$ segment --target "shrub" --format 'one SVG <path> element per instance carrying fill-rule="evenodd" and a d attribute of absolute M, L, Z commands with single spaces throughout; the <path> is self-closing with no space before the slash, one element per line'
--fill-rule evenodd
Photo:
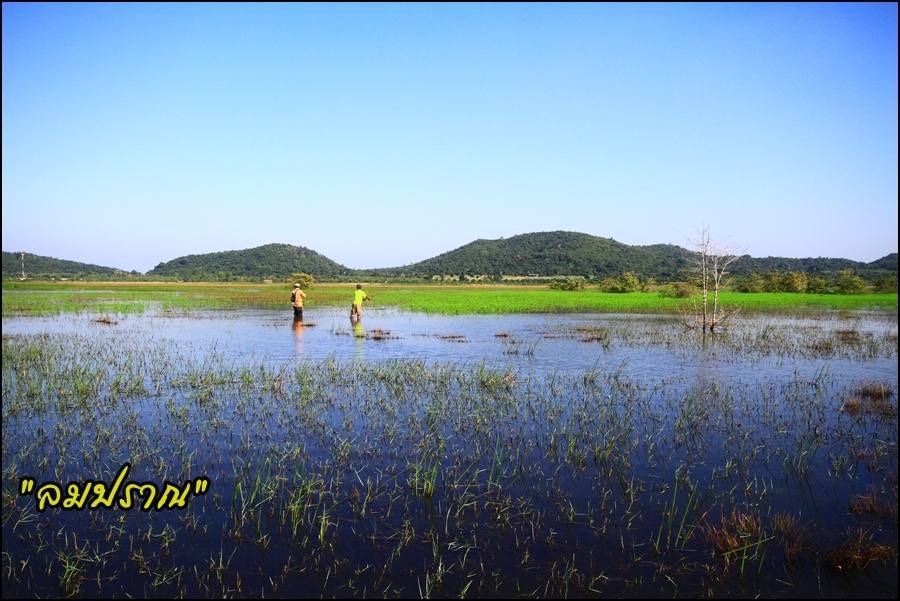
<path fill-rule="evenodd" d="M 839 270 L 835 280 L 835 286 L 838 293 L 845 294 L 854 294 L 863 293 L 865 286 L 865 282 L 850 269 Z"/>
<path fill-rule="evenodd" d="M 640 282 L 633 272 L 624 272 L 619 277 L 619 281 L 623 292 L 634 292 L 640 290 Z"/>
<path fill-rule="evenodd" d="M 291 283 L 299 283 L 301 288 L 305 289 L 314 286 L 315 280 L 313 276 L 306 273 L 300 272 L 298 273 L 293 273 L 290 279 Z"/>
<path fill-rule="evenodd" d="M 688 298 L 698 293 L 696 286 L 683 282 L 676 282 L 663 287 L 659 292 L 659 296 L 667 298 Z"/>
<path fill-rule="evenodd" d="M 615 278 L 604 278 L 598 285 L 600 291 L 618 293 L 634 292 L 640 290 L 640 283 L 637 277 L 631 272 L 626 272 Z"/>
<path fill-rule="evenodd" d="M 549 285 L 549 289 L 560 290 L 582 290 L 585 286 L 585 282 L 583 279 L 570 277 L 571 278 L 558 278 L 552 281 Z"/>
<path fill-rule="evenodd" d="M 772 271 L 767 273 L 764 278 L 764 292 L 778 292 L 782 290 L 783 286 L 783 278 L 781 273 Z"/>
<path fill-rule="evenodd" d="M 737 289 L 742 292 L 756 293 L 765 291 L 766 287 L 766 278 L 762 275 L 756 272 L 753 272 L 742 278 L 740 278 L 737 284 Z"/>
<path fill-rule="evenodd" d="M 805 292 L 808 287 L 808 281 L 809 279 L 806 273 L 802 272 L 788 272 L 782 275 L 782 290 L 786 292 Z"/>
<path fill-rule="evenodd" d="M 875 291 L 881 293 L 886 293 L 897 292 L 898 288 L 898 279 L 896 274 L 880 276 L 874 283 Z"/>
<path fill-rule="evenodd" d="M 809 276 L 807 283 L 806 291 L 810 293 L 824 294 L 828 292 L 828 284 L 825 278 L 820 276 Z"/>
<path fill-rule="evenodd" d="M 602 292 L 622 292 L 619 288 L 619 283 L 617 279 L 608 277 L 601 280 L 598 284 L 598 289 Z"/>

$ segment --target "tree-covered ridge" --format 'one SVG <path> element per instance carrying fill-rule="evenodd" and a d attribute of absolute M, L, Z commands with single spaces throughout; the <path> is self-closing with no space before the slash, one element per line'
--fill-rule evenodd
<path fill-rule="evenodd" d="M 625 272 L 631 272 L 642 280 L 650 278 L 663 282 L 685 279 L 694 265 L 694 254 L 690 250 L 674 245 L 661 244 L 641 246 L 630 246 L 611 239 L 575 232 L 556 231 L 525 234 L 494 240 L 480 239 L 427 260 L 397 268 L 367 270 L 364 274 L 409 276 L 452 274 L 516 275 L 533 274 L 544 276 L 576 275 L 597 278 L 615 277 Z M 843 269 L 853 269 L 863 275 L 872 276 L 888 271 L 897 272 L 897 262 L 895 253 L 869 264 L 841 258 L 789 258 L 775 257 L 757 258 L 742 256 L 732 266 L 731 273 L 740 274 L 776 271 L 798 271 L 813 274 L 832 274 Z"/>
<path fill-rule="evenodd" d="M 576 232 L 555 231 L 525 234 L 494 240 L 479 239 L 456 249 L 417 263 L 396 268 L 368 270 L 373 273 L 388 275 L 429 275 L 452 274 L 520 275 L 535 274 L 543 276 L 574 275 L 601 277 L 617 275 L 623 271 L 632 271 L 640 277 L 676 279 L 689 264 L 691 254 L 686 250 L 672 245 L 630 246 L 614 240 Z"/>
<path fill-rule="evenodd" d="M 867 264 L 867 268 L 872 269 L 884 270 L 892 272 L 898 272 L 898 253 L 891 253 L 875 261 L 873 261 Z"/>
<path fill-rule="evenodd" d="M 695 256 L 689 249 L 667 244 L 632 246 L 610 239 L 577 232 L 555 231 L 524 234 L 494 240 L 480 239 L 432 258 L 402 267 L 356 270 L 348 268 L 310 249 L 286 244 L 271 244 L 249 249 L 183 256 L 160 264 L 145 275 L 152 278 L 206 281 L 284 279 L 297 272 L 312 274 L 315 278 L 404 277 L 429 279 L 433 276 L 523 276 L 531 274 L 542 276 L 584 276 L 596 281 L 630 272 L 643 282 L 652 279 L 660 283 L 688 280 L 695 263 Z M 870 281 L 897 273 L 897 252 L 870 263 L 834 258 L 740 257 L 731 267 L 731 273 L 740 277 L 773 273 L 805 273 L 809 276 L 829 277 L 848 269 Z M 26 275 L 30 278 L 121 279 L 143 275 L 111 268 L 26 254 Z M 3 252 L 3 277 L 16 278 L 22 274 L 18 253 Z"/>
<path fill-rule="evenodd" d="M 868 264 L 847 259 L 817 257 L 819 258 L 795 258 L 773 257 L 755 258 L 745 255 L 734 263 L 733 273 L 740 274 L 753 272 L 784 271 L 801 271 L 814 274 L 832 273 L 842 269 L 862 269 L 867 268 Z"/>
<path fill-rule="evenodd" d="M 132 274 L 125 271 L 115 268 L 32 254 L 26 252 L 24 259 L 25 276 L 30 279 L 41 278 L 68 278 L 87 279 L 108 278 L 115 279 L 124 278 Z M 22 259 L 20 253 L 2 251 L 2 273 L 4 278 L 17 278 L 22 276 Z M 139 275 L 134 271 L 132 275 Z"/>
<path fill-rule="evenodd" d="M 349 275 L 351 270 L 310 249 L 286 244 L 270 244 L 248 249 L 183 256 L 158 265 L 147 274 L 154 276 L 170 276 L 185 280 L 219 280 L 244 277 L 284 279 L 296 272 L 304 272 L 319 276 Z"/>

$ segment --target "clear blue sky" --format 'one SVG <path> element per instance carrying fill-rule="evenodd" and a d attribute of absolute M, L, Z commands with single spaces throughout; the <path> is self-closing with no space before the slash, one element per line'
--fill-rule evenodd
<path fill-rule="evenodd" d="M 143 271 L 180 255 L 246 248 L 276 241 L 304 245 L 350 267 L 396 266 L 424 259 L 473 240 L 560 229 L 585 232 L 633 244 L 672 243 L 685 246 L 700 226 L 754 256 L 835 256 L 870 261 L 898 249 L 898 5 L 605 5 L 384 6 L 232 5 L 4 5 L 2 9 L 2 248 Z"/>

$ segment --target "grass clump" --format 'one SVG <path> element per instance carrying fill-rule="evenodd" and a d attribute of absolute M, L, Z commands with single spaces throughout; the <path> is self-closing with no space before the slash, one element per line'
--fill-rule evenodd
<path fill-rule="evenodd" d="M 847 529 L 845 540 L 842 544 L 826 553 L 824 557 L 824 562 L 826 566 L 837 572 L 862 571 L 872 562 L 886 560 L 894 556 L 896 549 L 876 543 L 872 541 L 873 535 L 864 529 Z"/>
<path fill-rule="evenodd" d="M 893 390 L 890 384 L 886 382 L 876 382 L 872 381 L 861 384 L 856 391 L 859 395 L 867 399 L 878 400 L 885 400 L 891 398 L 893 395 Z"/>
<path fill-rule="evenodd" d="M 777 514 L 773 520 L 775 531 L 777 533 L 784 552 L 785 558 L 788 562 L 795 562 L 804 551 L 811 548 L 811 544 L 809 540 L 806 526 L 802 523 L 798 517 L 787 514 Z"/>
<path fill-rule="evenodd" d="M 889 418 L 897 416 L 897 409 L 891 400 L 894 394 L 891 385 L 885 382 L 868 381 L 863 383 L 854 389 L 854 395 L 844 401 L 840 409 L 841 413 L 846 413 L 852 416 L 857 416 L 861 414 L 874 415 Z"/>
<path fill-rule="evenodd" d="M 730 515 L 723 515 L 717 524 L 709 523 L 705 526 L 706 538 L 714 547 L 725 561 L 726 569 L 733 563 L 739 563 L 739 570 L 742 575 L 748 560 L 760 560 L 764 555 L 764 545 L 774 537 L 768 536 L 762 526 L 758 516 L 735 508 Z"/>
<path fill-rule="evenodd" d="M 708 523 L 706 529 L 707 538 L 720 553 L 727 556 L 746 547 L 749 541 L 757 540 L 762 537 L 763 531 L 758 518 L 752 514 L 739 511 L 735 508 L 730 515 L 723 515 L 718 524 Z"/>
<path fill-rule="evenodd" d="M 874 487 L 870 487 L 869 491 L 865 494 L 857 495 L 851 500 L 850 509 L 853 514 L 868 514 L 880 517 L 896 517 L 897 513 L 897 509 L 896 505 L 892 506 L 882 501 L 877 491 Z"/>

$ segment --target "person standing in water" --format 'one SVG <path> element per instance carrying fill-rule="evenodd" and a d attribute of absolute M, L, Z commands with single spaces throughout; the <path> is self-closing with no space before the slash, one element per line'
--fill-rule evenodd
<path fill-rule="evenodd" d="M 362 311 L 362 305 L 364 300 L 370 300 L 366 293 L 362 289 L 362 285 L 357 283 L 354 295 L 354 299 L 351 308 L 350 316 L 351 322 L 357 322 L 361 319 Z"/>
<path fill-rule="evenodd" d="M 301 321 L 303 320 L 303 301 L 306 297 L 305 293 L 301 289 L 299 283 L 295 283 L 293 291 L 291 295 L 291 301 L 294 313 L 294 319 Z"/>

